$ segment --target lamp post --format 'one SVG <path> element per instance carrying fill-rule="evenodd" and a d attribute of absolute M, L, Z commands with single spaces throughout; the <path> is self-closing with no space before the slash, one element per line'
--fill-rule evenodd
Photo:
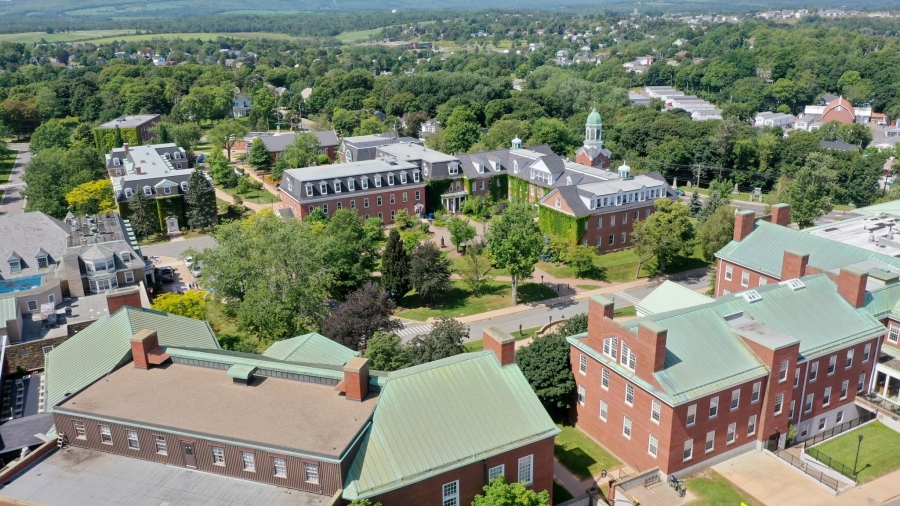
<path fill-rule="evenodd" d="M 857 467 L 859 454 L 861 443 L 864 437 L 861 433 L 858 437 L 858 444 L 854 466 L 853 474 L 854 478 L 857 476 Z"/>
<path fill-rule="evenodd" d="M 543 280 L 544 276 L 542 274 L 541 276 L 541 282 L 543 285 Z"/>

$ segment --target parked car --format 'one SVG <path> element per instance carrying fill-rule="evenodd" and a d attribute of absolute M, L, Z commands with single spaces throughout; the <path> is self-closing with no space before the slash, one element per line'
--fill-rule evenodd
<path fill-rule="evenodd" d="M 679 189 L 675 189 L 674 192 L 677 196 L 681 196 L 685 195 L 685 192 L 683 190 Z"/>
<path fill-rule="evenodd" d="M 195 279 L 201 277 L 202 273 L 200 263 L 195 263 L 191 272 L 192 275 Z"/>
<path fill-rule="evenodd" d="M 204 163 L 205 161 L 205 157 L 206 157 L 205 153 L 201 153 L 196 159 L 197 163 Z"/>
<path fill-rule="evenodd" d="M 175 278 L 175 273 L 172 267 L 165 266 L 160 268 L 155 269 L 155 275 L 161 282 L 165 283 L 169 283 L 174 282 Z"/>
<path fill-rule="evenodd" d="M 193 258 L 192 256 L 189 256 L 185 257 L 184 262 L 185 266 L 190 270 L 193 264 L 194 264 Z"/>

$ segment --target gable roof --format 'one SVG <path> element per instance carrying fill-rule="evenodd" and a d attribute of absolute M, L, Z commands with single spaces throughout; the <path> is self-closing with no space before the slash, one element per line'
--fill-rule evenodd
<path fill-rule="evenodd" d="M 261 354 L 264 356 L 286 361 L 316 364 L 324 364 L 342 366 L 352 358 L 360 354 L 318 333 L 314 332 L 274 343 Z"/>
<path fill-rule="evenodd" d="M 131 359 L 130 337 L 142 329 L 156 330 L 160 346 L 182 346 L 196 348 L 219 349 L 218 341 L 207 322 L 181 316 L 127 306 L 110 316 L 100 319 L 59 345 L 45 356 L 44 411 L 50 411 L 52 406 L 64 398 L 67 393 L 74 393 L 111 371 L 119 365 Z"/>
<path fill-rule="evenodd" d="M 7 214 L 0 217 L 0 237 L 4 238 L 0 243 L 0 256 L 3 260 L 0 264 L 0 279 L 8 279 L 12 276 L 23 277 L 51 272 L 55 268 L 45 269 L 40 269 L 33 253 L 42 250 L 48 253 L 52 262 L 61 263 L 65 254 L 67 242 L 69 235 L 69 227 L 64 223 L 52 217 L 41 212 L 28 212 L 19 214 Z M 13 275 L 7 262 L 14 255 L 22 260 L 21 271 Z"/>
<path fill-rule="evenodd" d="M 672 281 L 666 280 L 655 289 L 635 306 L 638 312 L 647 315 L 691 307 L 705 304 L 714 300 L 712 298 L 686 287 Z"/>
<path fill-rule="evenodd" d="M 382 389 L 371 427 L 365 435 L 346 479 L 343 497 L 348 500 L 369 497 L 411 484 L 507 450 L 556 435 L 560 432 L 546 412 L 517 366 L 501 366 L 491 351 L 463 354 L 391 373 L 386 386 Z M 515 422 L 501 424 L 497 421 Z"/>

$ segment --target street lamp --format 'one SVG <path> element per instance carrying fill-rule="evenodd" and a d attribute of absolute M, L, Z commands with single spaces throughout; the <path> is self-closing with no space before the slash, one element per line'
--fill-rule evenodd
<path fill-rule="evenodd" d="M 553 324 L 552 323 L 552 320 L 553 318 L 551 314 L 549 317 L 549 323 Z"/>
<path fill-rule="evenodd" d="M 857 467 L 859 454 L 861 443 L 864 437 L 861 433 L 858 437 L 858 444 L 855 461 L 854 464 L 853 476 L 856 477 L 857 473 Z"/>
<path fill-rule="evenodd" d="M 544 276 L 542 274 L 541 276 L 541 282 L 543 285 L 543 280 Z"/>

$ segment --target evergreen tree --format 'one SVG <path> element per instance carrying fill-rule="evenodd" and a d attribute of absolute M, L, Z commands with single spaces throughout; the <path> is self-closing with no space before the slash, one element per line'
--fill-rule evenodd
<path fill-rule="evenodd" d="M 184 196 L 188 227 L 192 229 L 203 229 L 211 227 L 215 222 L 217 211 L 215 195 L 205 177 L 201 171 L 194 170 L 191 175 L 188 184 L 188 188 Z"/>
<path fill-rule="evenodd" d="M 136 191 L 129 204 L 131 214 L 129 218 L 133 229 L 137 235 L 146 237 L 157 231 L 158 219 L 153 200 L 145 196 L 143 191 Z"/>
<path fill-rule="evenodd" d="M 697 216 L 699 225 L 702 225 L 710 217 L 714 214 L 717 209 L 730 203 L 730 199 L 722 198 L 720 192 L 717 190 L 713 190 Z"/>
<path fill-rule="evenodd" d="M 409 269 L 409 258 L 404 248 L 402 240 L 399 233 L 396 229 L 392 229 L 389 235 L 387 244 L 382 257 L 381 271 L 382 277 L 382 286 L 390 293 L 393 298 L 398 299 L 402 298 L 410 289 L 410 283 L 408 275 Z"/>
<path fill-rule="evenodd" d="M 269 152 L 263 141 L 258 137 L 253 139 L 253 141 L 249 150 L 247 162 L 252 167 L 259 170 L 266 170 L 271 164 L 271 160 Z"/>
<path fill-rule="evenodd" d="M 118 148 L 123 146 L 124 142 L 122 135 L 121 130 L 117 125 L 115 129 L 114 139 L 112 148 Z"/>
<path fill-rule="evenodd" d="M 695 187 L 689 204 L 691 217 L 698 217 L 703 207 L 703 203 L 701 202 L 698 189 Z"/>

